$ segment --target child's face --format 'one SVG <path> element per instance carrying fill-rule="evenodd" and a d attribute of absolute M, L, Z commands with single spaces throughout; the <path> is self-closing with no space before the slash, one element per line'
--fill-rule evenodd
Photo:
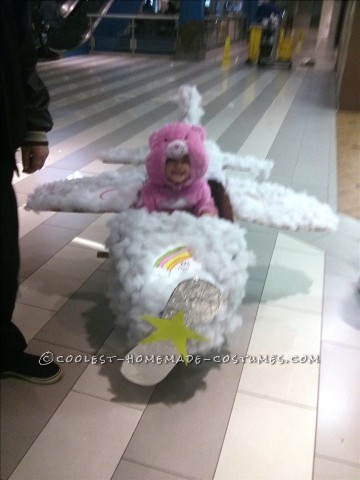
<path fill-rule="evenodd" d="M 166 160 L 165 171 L 165 175 L 166 179 L 173 183 L 178 185 L 184 183 L 190 176 L 191 171 L 190 162 L 188 155 L 186 155 L 178 159 L 173 159 L 169 158 Z"/>

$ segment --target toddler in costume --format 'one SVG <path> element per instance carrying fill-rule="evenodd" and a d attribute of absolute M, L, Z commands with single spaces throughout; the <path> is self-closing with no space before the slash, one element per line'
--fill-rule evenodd
<path fill-rule="evenodd" d="M 152 134 L 149 139 L 150 151 L 145 161 L 148 178 L 141 190 L 136 208 L 145 207 L 149 212 L 158 211 L 165 211 L 170 213 L 176 210 L 188 211 L 196 216 L 207 215 L 217 216 L 218 212 L 211 194 L 211 190 L 204 176 L 207 170 L 209 161 L 204 143 L 206 135 L 202 127 L 179 122 L 166 125 L 160 130 Z"/>

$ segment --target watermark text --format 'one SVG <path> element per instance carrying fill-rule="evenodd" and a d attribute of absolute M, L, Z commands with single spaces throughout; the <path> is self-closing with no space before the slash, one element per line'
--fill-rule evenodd
<path fill-rule="evenodd" d="M 320 355 L 303 354 L 299 355 L 291 355 L 287 356 L 283 355 L 268 354 L 262 355 L 253 355 L 221 354 L 209 356 L 199 355 L 186 355 L 186 361 L 182 356 L 177 354 L 167 355 L 146 355 L 128 354 L 124 356 L 110 355 L 101 354 L 97 355 L 84 354 L 72 355 L 55 355 L 53 352 L 47 351 L 40 356 L 39 365 L 46 365 L 53 362 L 62 363 L 79 363 L 98 364 L 102 365 L 107 363 L 126 362 L 132 364 L 142 363 L 151 364 L 188 363 L 200 364 L 212 362 L 216 364 L 222 363 L 243 364 L 268 364 L 272 365 L 279 364 L 320 364 Z"/>

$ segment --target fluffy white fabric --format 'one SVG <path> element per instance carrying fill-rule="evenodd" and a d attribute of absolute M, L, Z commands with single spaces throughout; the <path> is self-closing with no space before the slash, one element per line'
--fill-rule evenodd
<path fill-rule="evenodd" d="M 196 125 L 200 124 L 201 119 L 204 114 L 204 110 L 201 105 L 202 101 L 202 97 L 197 90 L 196 86 L 188 85 L 182 85 L 179 89 L 177 95 L 171 99 L 178 104 L 178 120 L 187 123 Z"/>
<path fill-rule="evenodd" d="M 244 220 L 274 227 L 293 230 L 311 231 L 315 230 L 334 231 L 337 227 L 338 219 L 329 206 L 304 193 L 297 193 L 290 189 L 277 184 L 266 182 L 261 183 L 246 179 L 239 178 L 222 169 L 220 164 L 213 162 L 209 177 L 217 180 L 223 184 L 232 204 L 233 211 L 237 220 Z M 145 174 L 143 168 L 135 168 L 130 172 L 109 172 L 93 177 L 57 181 L 37 187 L 33 194 L 29 196 L 26 209 L 38 211 L 45 210 L 75 212 L 120 212 L 129 208 L 133 205 L 137 197 L 137 193 L 145 180 Z"/>
<path fill-rule="evenodd" d="M 134 169 L 130 172 L 108 172 L 92 177 L 86 177 L 68 180 L 61 180 L 38 186 L 33 193 L 28 196 L 28 200 L 26 206 L 27 210 L 41 211 L 46 210 L 54 211 L 99 213 L 102 212 L 118 212 L 128 208 L 134 203 L 137 198 L 137 193 L 141 187 L 145 179 L 145 174 L 144 169 Z"/>
<path fill-rule="evenodd" d="M 150 332 L 151 327 L 140 318 L 144 315 L 160 316 L 172 292 L 179 282 L 187 278 L 193 278 L 195 274 L 219 286 L 222 293 L 221 307 L 214 319 L 208 324 L 199 326 L 197 330 L 209 340 L 205 342 L 191 342 L 189 349 L 189 353 L 202 352 L 221 346 L 226 335 L 241 325 L 241 303 L 245 293 L 245 287 L 248 277 L 247 268 L 250 263 L 254 263 L 254 256 L 247 249 L 243 231 L 237 226 L 227 221 L 206 216 L 198 218 L 183 212 L 175 212 L 171 215 L 157 212 L 150 214 L 143 209 L 125 211 L 111 220 L 108 244 L 111 261 L 109 291 L 111 306 L 119 323 L 128 327 L 129 344 L 133 345 Z M 179 246 L 187 246 L 191 252 L 196 263 L 195 270 L 176 276 L 164 269 L 154 268 L 155 261 L 166 252 Z"/>
<path fill-rule="evenodd" d="M 249 174 L 253 180 L 261 176 L 265 179 L 269 178 L 274 162 L 271 160 L 259 159 L 253 156 L 241 156 L 228 152 L 222 152 L 217 144 L 211 140 L 206 140 L 205 145 L 209 155 L 209 166 L 207 174 L 207 178 L 217 180 L 222 183 L 224 180 L 224 173 L 228 170 L 232 170 Z"/>
<path fill-rule="evenodd" d="M 258 183 L 248 180 L 241 180 L 236 178 L 228 177 L 225 189 L 229 196 L 235 218 L 278 228 L 282 228 L 291 230 L 312 231 L 318 230 L 323 231 L 335 231 L 338 224 L 338 218 L 333 212 L 329 205 L 321 203 L 314 197 L 310 196 L 304 192 L 299 194 L 290 189 L 280 185 L 268 182 Z"/>
<path fill-rule="evenodd" d="M 138 165 L 144 165 L 146 157 L 150 151 L 149 147 L 129 148 L 118 146 L 100 153 L 99 158 L 103 160 L 104 163 L 115 163 Z"/>

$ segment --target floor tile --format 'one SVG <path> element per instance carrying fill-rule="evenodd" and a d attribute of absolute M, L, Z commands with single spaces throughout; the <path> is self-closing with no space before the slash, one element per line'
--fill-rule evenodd
<path fill-rule="evenodd" d="M 260 305 L 247 354 L 253 357 L 253 363 L 248 358 L 245 364 L 239 386 L 240 391 L 245 391 L 307 406 L 315 409 L 317 405 L 319 364 L 320 364 L 320 347 L 321 315 L 309 314 L 296 311 Z"/>
<path fill-rule="evenodd" d="M 324 165 L 318 164 L 314 166 L 314 164 L 306 164 L 303 162 L 297 165 L 295 169 L 292 185 L 296 190 L 301 191 L 305 190 L 309 195 L 313 195 L 320 199 L 318 195 L 315 194 L 317 190 L 323 191 L 327 193 L 327 189 L 324 186 L 323 182 L 323 178 L 327 178 L 328 174 L 328 165 Z M 321 200 L 323 201 L 327 201 L 322 195 Z"/>
<path fill-rule="evenodd" d="M 315 247 L 304 240 L 304 236 L 302 240 L 298 239 L 291 235 L 280 233 L 277 238 L 276 244 L 276 248 L 280 250 L 289 251 L 306 254 L 307 255 L 313 255 L 318 256 L 323 254 L 322 249 Z"/>
<path fill-rule="evenodd" d="M 333 255 L 327 253 L 326 257 L 325 268 L 326 274 L 335 275 L 348 278 L 352 282 L 354 282 L 354 289 L 355 285 L 354 279 L 359 276 L 359 269 L 357 265 Z"/>
<path fill-rule="evenodd" d="M 62 249 L 74 238 L 74 231 L 49 225 L 42 225 L 28 234 L 20 240 L 21 262 L 20 275 L 22 279 L 27 278 L 48 261 Z"/>
<path fill-rule="evenodd" d="M 252 234 L 270 235 L 270 237 L 276 240 L 278 235 L 281 230 L 272 227 L 262 226 L 262 225 L 244 221 L 240 223 L 246 230 L 248 232 L 247 235 Z"/>
<path fill-rule="evenodd" d="M 125 452 L 124 459 L 139 463 L 186 478 L 193 478 L 211 480 L 213 476 L 225 433 L 227 420 L 231 410 L 242 366 L 229 363 L 220 363 L 214 364 L 207 363 L 200 365 L 191 364 L 188 368 L 179 364 L 162 383 L 158 385 Z"/>
<path fill-rule="evenodd" d="M 15 183 L 14 187 L 15 191 L 25 194 L 30 194 L 34 191 L 37 186 L 50 182 L 67 178 L 70 172 L 67 170 L 63 170 L 56 168 L 51 168 L 51 159 L 53 155 L 53 150 L 46 162 L 46 166 L 41 170 L 33 174 L 29 175 L 24 174 L 24 179 Z"/>
<path fill-rule="evenodd" d="M 75 213 L 59 212 L 55 214 L 45 222 L 45 225 L 51 225 L 68 229 L 72 229 L 80 233 L 83 230 L 91 225 L 95 221 L 99 218 L 99 214 L 83 213 Z"/>
<path fill-rule="evenodd" d="M 109 163 L 105 163 L 101 160 L 94 160 L 94 161 L 90 163 L 83 168 L 82 171 L 93 174 L 100 174 L 108 171 L 113 172 L 119 170 L 119 165 Z"/>
<path fill-rule="evenodd" d="M 17 202 L 18 207 L 20 207 L 24 206 L 27 201 L 28 195 L 24 193 L 16 192 L 16 196 Z"/>
<path fill-rule="evenodd" d="M 73 245 L 91 249 L 96 251 L 102 251 L 106 250 L 106 245 L 105 247 L 106 240 L 109 235 L 108 223 L 114 215 L 112 214 L 102 214 L 99 218 L 92 223 L 89 227 L 82 231 L 80 235 L 76 236 L 72 241 Z"/>
<path fill-rule="evenodd" d="M 315 313 L 321 312 L 322 306 L 323 280 L 324 254 L 316 255 L 318 256 L 282 250 L 275 248 L 265 285 L 261 302 L 270 304 L 274 306 L 279 306 L 302 310 Z"/>
<path fill-rule="evenodd" d="M 45 309 L 23 304 L 17 302 L 15 308 L 12 321 L 18 326 L 24 336 L 27 343 L 32 339 L 51 318 L 54 314 L 54 311 Z"/>
<path fill-rule="evenodd" d="M 229 121 L 234 121 L 254 100 L 270 82 L 274 79 L 276 72 L 272 71 L 268 71 L 256 83 L 252 83 L 243 91 L 239 90 L 239 96 L 234 98 L 234 104 L 232 109 L 230 119 L 227 111 L 220 110 L 217 114 L 213 116 L 211 120 L 205 123 L 209 138 L 216 140 L 221 134 L 225 132 Z M 207 105 L 206 112 L 210 111 Z"/>
<path fill-rule="evenodd" d="M 108 132 L 115 129 L 120 126 L 120 122 L 115 120 L 114 118 L 110 118 L 97 126 L 95 126 L 77 134 L 78 135 L 73 135 L 71 144 L 68 142 L 67 138 L 57 144 L 55 152 L 49 160 L 48 163 L 52 168 L 57 169 L 59 168 L 59 161 L 68 157 L 72 154 L 75 154 L 78 149 L 86 147 L 102 137 L 104 131 Z M 73 170 L 78 170 L 84 166 L 80 164 L 72 162 Z M 61 168 L 66 170 L 65 163 L 61 163 Z M 96 152 L 94 152 L 92 160 L 96 158 Z"/>
<path fill-rule="evenodd" d="M 111 480 L 134 480 L 138 479 L 155 480 L 185 480 L 185 477 L 176 476 L 168 472 L 153 469 L 143 465 L 136 464 L 126 460 L 121 460 Z M 187 476 L 187 480 L 191 480 L 191 478 Z"/>
<path fill-rule="evenodd" d="M 359 268 L 360 264 L 360 245 L 359 240 L 357 241 L 352 239 L 347 236 L 340 233 L 334 233 L 321 237 L 314 241 L 314 245 L 324 249 L 331 254 L 336 256 L 344 260 L 352 263 Z"/>
<path fill-rule="evenodd" d="M 244 394 L 238 393 L 234 404 L 214 480 L 256 480 L 283 480 L 311 480 L 312 475 L 314 439 L 316 415 L 315 411 L 291 406 Z"/>
<path fill-rule="evenodd" d="M 323 340 L 360 348 L 360 296 L 357 287 L 358 275 L 353 274 L 350 278 L 328 273 L 325 278 L 323 317 L 323 332 L 322 334 Z"/>
<path fill-rule="evenodd" d="M 360 222 L 346 215 L 339 215 L 339 225 L 338 230 L 342 235 L 347 236 L 355 240 L 360 240 Z"/>
<path fill-rule="evenodd" d="M 25 210 L 24 206 L 18 208 L 19 224 L 19 238 L 23 237 L 40 225 L 52 217 L 55 214 L 52 212 L 38 212 L 40 213 L 30 212 Z"/>
<path fill-rule="evenodd" d="M 322 238 L 329 234 L 326 232 L 317 232 L 319 231 L 311 232 L 304 232 L 298 231 L 296 232 L 289 232 L 289 234 L 288 235 L 304 242 L 304 243 L 313 245 L 315 240 Z"/>
<path fill-rule="evenodd" d="M 104 254 L 104 261 L 100 266 L 98 270 L 103 272 L 107 272 L 108 273 L 111 267 L 111 262 L 108 258 L 106 251 Z"/>
<path fill-rule="evenodd" d="M 313 480 L 358 480 L 360 477 L 360 465 L 358 466 L 337 462 L 330 459 L 319 458 L 318 456 L 315 456 L 314 467 L 314 471 Z"/>
<path fill-rule="evenodd" d="M 218 145 L 225 151 L 230 151 L 242 154 L 246 154 L 242 147 L 252 133 L 256 128 L 258 123 L 268 108 L 272 106 L 274 99 L 288 80 L 289 76 L 287 72 L 277 72 L 276 77 L 272 80 L 243 112 L 238 119 L 229 125 L 225 133 L 218 138 Z M 265 149 L 261 147 L 258 141 L 258 148 L 250 153 L 261 157 Z M 264 131 L 261 128 L 261 133 Z"/>
<path fill-rule="evenodd" d="M 82 285 L 97 269 L 103 260 L 95 255 L 92 250 L 70 246 L 67 246 L 49 260 L 38 270 L 21 284 L 18 299 L 19 302 L 55 311 L 61 307 Z"/>
<path fill-rule="evenodd" d="M 289 77 L 288 81 L 278 95 L 271 106 L 266 112 L 258 123 L 256 127 L 249 136 L 244 143 L 238 153 L 242 155 L 250 154 L 255 155 L 261 158 L 266 158 L 273 142 L 279 130 L 289 108 L 302 82 L 302 74 L 296 74 Z M 261 137 L 263 141 L 259 142 L 259 137 Z"/>
<path fill-rule="evenodd" d="M 126 331 L 123 327 L 117 326 L 111 333 L 95 356 L 99 359 L 96 364 L 90 364 L 86 369 L 74 386 L 74 391 L 102 399 L 139 409 L 144 410 L 153 392 L 154 387 L 142 387 L 130 382 L 123 377 L 120 371 L 122 360 L 129 351 L 126 341 Z"/>
<path fill-rule="evenodd" d="M 244 356 L 247 351 L 254 325 L 263 289 L 263 282 L 255 280 L 249 279 L 246 285 L 246 294 L 240 308 L 240 314 L 243 321 L 242 325 L 229 335 L 228 336 L 224 347 L 233 354 Z"/>
<path fill-rule="evenodd" d="M 245 237 L 247 242 L 248 248 L 253 251 L 256 257 L 256 262 L 254 266 L 250 266 L 248 270 L 250 278 L 264 281 L 266 277 L 275 245 L 277 234 L 272 233 L 265 230 L 262 232 L 248 230 Z"/>
<path fill-rule="evenodd" d="M 348 348 L 323 342 L 321 356 L 320 389 L 318 411 L 316 450 L 316 455 L 324 455 L 338 461 L 345 461 L 360 464 L 360 427 L 359 423 L 360 413 L 360 349 Z"/>
<path fill-rule="evenodd" d="M 141 411 L 145 409 L 153 391 L 153 387 L 142 387 L 131 383 L 124 378 L 120 372 L 121 363 L 113 359 L 113 355 L 104 354 L 101 349 L 95 357 L 99 357 L 99 363 L 96 365 L 89 365 L 74 387 L 74 391 L 94 397 L 134 408 Z M 107 363 L 102 364 L 103 361 Z"/>
<path fill-rule="evenodd" d="M 317 179 L 321 178 L 328 177 L 328 173 L 323 171 L 315 172 L 312 171 L 311 173 L 304 173 L 303 177 L 299 179 L 293 179 L 288 187 L 290 187 L 297 192 L 301 193 L 303 192 L 310 196 L 315 197 L 319 202 L 326 203 L 332 206 L 330 202 L 329 196 L 329 192 L 327 187 Z M 313 183 L 309 183 L 306 179 L 311 175 L 315 176 Z"/>
<path fill-rule="evenodd" d="M 124 406 L 111 403 L 74 392 L 70 392 L 46 426 L 11 476 L 9 480 L 22 480 L 26 478 L 35 478 L 39 480 L 48 480 L 51 476 L 52 480 L 79 479 L 110 480 L 126 446 L 132 435 L 141 416 L 141 412 Z"/>
<path fill-rule="evenodd" d="M 1 381 L 1 479 L 7 480 L 11 474 L 58 408 L 86 366 L 80 363 L 61 363 L 63 375 L 58 383 L 50 385 L 36 385 L 17 379 L 8 378 Z M 51 351 L 56 355 L 79 355 L 77 351 L 58 347 L 49 343 L 32 340 L 27 350 L 30 353 L 41 355 L 45 352 Z M 25 473 L 21 479 L 40 478 L 35 476 L 31 477 Z M 58 443 L 55 442 L 53 446 L 57 448 Z"/>
<path fill-rule="evenodd" d="M 260 303 L 264 286 L 264 281 L 252 277 L 254 276 L 250 275 L 245 287 L 245 296 L 242 303 L 241 309 L 245 308 L 249 305 L 256 305 L 256 309 Z"/>
<path fill-rule="evenodd" d="M 110 310 L 108 300 L 106 296 L 108 276 L 105 272 L 95 272 L 72 297 L 52 318 L 36 336 L 37 339 L 49 341 L 58 345 L 71 348 L 88 353 L 95 354 L 99 349 L 115 326 L 115 321 L 114 316 Z"/>

